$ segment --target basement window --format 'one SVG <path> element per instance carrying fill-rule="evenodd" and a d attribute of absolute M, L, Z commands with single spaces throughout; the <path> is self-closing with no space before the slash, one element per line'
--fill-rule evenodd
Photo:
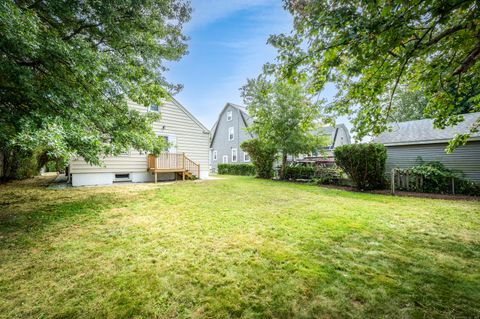
<path fill-rule="evenodd" d="M 115 180 L 129 180 L 130 178 L 130 174 L 128 173 L 121 173 L 119 174 L 115 174 Z"/>

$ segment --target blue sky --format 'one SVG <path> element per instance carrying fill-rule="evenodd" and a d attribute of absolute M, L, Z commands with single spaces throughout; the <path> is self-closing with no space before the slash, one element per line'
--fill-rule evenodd
<path fill-rule="evenodd" d="M 247 78 L 256 77 L 262 70 L 263 63 L 273 62 L 276 55 L 275 49 L 266 44 L 269 34 L 288 33 L 292 27 L 292 19 L 288 12 L 283 10 L 281 0 L 192 0 L 193 11 L 192 19 L 185 27 L 185 32 L 190 38 L 189 43 L 189 54 L 183 57 L 180 61 L 169 64 L 170 70 L 166 76 L 170 82 L 184 84 L 184 89 L 174 97 L 191 111 L 197 118 L 209 128 L 213 125 L 220 111 L 227 101 L 243 105 L 239 88 L 246 83 Z"/>

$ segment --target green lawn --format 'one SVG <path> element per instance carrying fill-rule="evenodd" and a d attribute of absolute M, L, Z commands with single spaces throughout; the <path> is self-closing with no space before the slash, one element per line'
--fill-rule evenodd
<path fill-rule="evenodd" d="M 395 197 L 354 193 L 305 185 L 259 180 L 248 177 L 227 177 L 222 180 L 137 185 L 59 190 L 44 189 L 45 178 L 0 186 L 0 318 L 24 317 L 143 318 L 223 318 L 232 317 L 255 318 L 366 318 L 480 317 L 480 203 L 475 201 L 452 201 Z"/>

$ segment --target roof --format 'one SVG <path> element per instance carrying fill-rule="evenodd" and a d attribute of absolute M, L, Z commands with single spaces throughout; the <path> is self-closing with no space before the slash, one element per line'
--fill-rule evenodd
<path fill-rule="evenodd" d="M 480 112 L 463 114 L 464 120 L 456 125 L 454 126 L 449 126 L 443 129 L 434 128 L 433 123 L 433 119 L 427 119 L 393 123 L 390 125 L 391 131 L 382 133 L 374 139 L 375 142 L 387 145 L 403 145 L 422 144 L 443 143 L 448 141 L 455 137 L 455 135 L 469 133 L 470 128 L 475 121 L 480 120 Z M 471 138 L 475 139 L 480 138 L 480 132 L 471 133 Z"/>
<path fill-rule="evenodd" d="M 224 112 L 229 106 L 239 110 L 242 118 L 246 127 L 248 127 L 251 123 L 251 118 L 248 114 L 245 107 L 238 105 L 233 103 L 227 102 L 221 112 L 220 112 L 217 120 L 212 127 L 211 132 L 210 130 L 211 134 L 212 137 L 210 142 L 211 146 L 213 142 L 216 134 L 216 129 L 219 121 L 221 117 Z"/>
<path fill-rule="evenodd" d="M 342 128 L 345 132 L 348 138 L 350 144 L 350 136 L 348 128 L 343 124 L 338 124 L 334 126 L 324 126 L 319 128 L 317 133 L 319 134 L 326 135 L 330 135 L 332 140 L 332 145 L 328 147 L 332 148 L 335 145 L 337 136 L 337 130 Z"/>

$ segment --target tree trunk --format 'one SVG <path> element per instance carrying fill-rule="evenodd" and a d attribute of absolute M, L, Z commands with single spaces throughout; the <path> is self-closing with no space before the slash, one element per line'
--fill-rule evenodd
<path fill-rule="evenodd" d="M 284 180 L 285 178 L 286 169 L 287 161 L 287 154 L 288 153 L 284 152 L 282 154 L 282 163 L 280 173 L 280 179 Z"/>

